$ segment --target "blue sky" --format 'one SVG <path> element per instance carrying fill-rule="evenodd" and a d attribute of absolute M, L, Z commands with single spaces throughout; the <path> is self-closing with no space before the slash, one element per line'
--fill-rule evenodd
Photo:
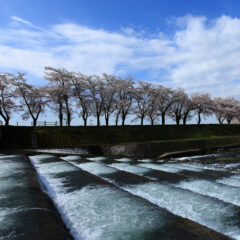
<path fill-rule="evenodd" d="M 17 16 L 32 22 L 37 25 L 42 27 L 66 21 L 73 21 L 73 22 L 95 28 L 103 28 L 109 30 L 118 30 L 120 26 L 139 25 L 148 29 L 153 32 L 160 28 L 160 31 L 167 30 L 166 22 L 172 17 L 181 17 L 187 14 L 206 16 L 209 18 L 217 18 L 223 14 L 232 16 L 233 17 L 239 17 L 239 12 L 240 2 L 237 0 L 200 0 L 140 0 L 115 0 L 117 1 L 109 0 L 69 0 L 71 1 L 63 0 L 34 0 L 23 0 L 19 1 L 15 0 L 0 0 L 1 10 L 0 19 L 1 23 L 5 25 L 9 23 L 9 17 L 13 16 Z"/>
<path fill-rule="evenodd" d="M 0 0 L 0 71 L 19 71 L 26 72 L 29 82 L 38 85 L 44 84 L 43 75 L 43 68 L 47 65 L 58 67 L 64 67 L 70 70 L 78 71 L 88 74 L 105 72 L 122 76 L 131 75 L 137 80 L 141 80 L 160 83 L 174 88 L 179 87 L 185 88 L 188 93 L 199 92 L 208 92 L 215 96 L 233 96 L 240 98 L 240 1 L 236 0 L 164 0 L 114 0 L 64 0 L 30 0 Z"/>

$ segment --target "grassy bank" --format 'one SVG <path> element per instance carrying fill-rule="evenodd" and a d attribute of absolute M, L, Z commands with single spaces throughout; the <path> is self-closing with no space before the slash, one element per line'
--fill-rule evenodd
<path fill-rule="evenodd" d="M 240 135 L 240 125 L 192 125 L 182 126 L 168 125 L 166 126 L 135 126 L 113 127 L 64 127 L 38 127 L 33 131 L 37 134 L 38 144 L 45 147 L 50 146 L 54 147 L 61 146 L 71 146 L 73 147 L 83 145 L 117 144 L 120 143 L 145 142 L 168 141 L 198 139 L 210 139 L 228 136 L 235 136 Z"/>
<path fill-rule="evenodd" d="M 115 144 L 123 143 L 146 142 L 152 142 L 188 140 L 212 139 L 230 136 L 240 136 L 240 125 L 218 125 L 211 124 L 207 125 L 195 125 L 177 126 L 173 125 L 161 126 L 141 126 L 107 127 L 60 127 L 35 127 L 37 128 L 29 127 L 1 127 L 0 130 L 1 135 L 0 146 L 1 148 L 30 147 L 45 147 L 49 148 L 58 147 L 74 147 L 90 145 Z"/>

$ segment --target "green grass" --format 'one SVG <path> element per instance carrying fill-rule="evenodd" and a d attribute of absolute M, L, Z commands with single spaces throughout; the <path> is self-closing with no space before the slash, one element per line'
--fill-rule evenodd
<path fill-rule="evenodd" d="M 230 158 L 217 158 L 216 161 L 224 162 L 228 162 L 232 161 L 230 162 L 237 161 L 240 159 L 238 158 L 234 157 L 236 158 L 232 157 L 228 157 Z"/>
<path fill-rule="evenodd" d="M 181 142 L 188 141 L 200 140 L 217 139 L 222 139 L 236 137 L 233 135 L 229 136 L 204 136 L 206 137 L 202 136 L 197 138 L 198 137 L 192 137 L 194 138 L 189 137 L 189 138 L 178 139 L 162 140 L 145 141 L 137 141 L 138 144 L 139 143 L 153 143 L 170 142 L 179 142 L 183 141 Z M 136 142 L 130 142 L 132 143 L 136 143 Z M 129 143 L 129 142 L 126 142 L 126 144 Z M 125 144 L 124 142 L 123 144 Z"/>
<path fill-rule="evenodd" d="M 159 126 L 161 125 L 153 126 L 131 126 L 117 127 L 113 126 L 107 127 L 103 126 L 99 127 L 92 126 L 88 127 L 37 127 L 36 128 L 30 127 L 0 127 L 1 136 L 0 143 L 1 148 L 14 147 L 18 145 L 24 147 L 31 145 L 33 135 L 35 135 L 39 146 L 44 147 L 74 147 L 88 145 L 116 144 L 127 143 L 157 143 L 169 141 L 174 142 L 193 140 L 217 139 L 235 136 L 240 136 L 240 125 L 229 125 L 207 124 L 205 125 L 193 125 L 179 126 L 173 125 Z"/>
<path fill-rule="evenodd" d="M 240 162 L 240 158 L 234 157 L 224 157 L 226 158 L 220 157 L 221 158 L 217 158 L 213 159 L 215 158 L 200 160 L 201 163 L 205 164 L 220 163 L 234 163 L 238 162 L 236 163 Z"/>
<path fill-rule="evenodd" d="M 203 140 L 208 139 L 215 139 L 240 135 L 240 125 L 192 125 L 182 126 L 168 125 L 166 126 L 135 126 L 113 127 L 38 127 L 33 130 L 38 135 L 39 143 L 43 144 L 45 147 L 50 146 L 66 146 L 93 145 L 109 144 L 140 143 L 155 143 L 169 141 Z"/>

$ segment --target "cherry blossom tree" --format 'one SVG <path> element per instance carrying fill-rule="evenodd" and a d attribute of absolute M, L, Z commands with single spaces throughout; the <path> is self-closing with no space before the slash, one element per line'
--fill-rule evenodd
<path fill-rule="evenodd" d="M 0 73 L 0 115 L 3 119 L 5 122 L 5 126 L 8 126 L 12 113 L 17 110 L 19 106 L 17 106 L 16 101 L 16 89 L 13 85 L 12 83 L 15 78 L 21 78 L 22 76 L 22 74 L 13 75 L 13 74 L 7 72 L 5 73 Z"/>
<path fill-rule="evenodd" d="M 232 97 L 228 97 L 230 98 L 218 98 L 214 99 L 214 104 L 215 108 L 214 109 L 214 113 L 218 120 L 221 125 L 225 119 L 229 125 L 230 123 L 231 125 L 232 120 L 237 117 L 239 116 L 240 106 L 240 102 L 234 98 Z"/>
<path fill-rule="evenodd" d="M 225 98 L 224 101 L 224 112 L 226 119 L 226 120 L 228 124 L 231 124 L 232 120 L 237 117 L 239 117 L 240 113 L 240 102 L 234 98 L 232 97 L 228 97 L 230 98 Z"/>
<path fill-rule="evenodd" d="M 173 91 L 172 98 L 172 103 L 170 108 L 169 115 L 174 121 L 175 119 L 176 124 L 179 125 L 181 120 L 183 116 L 184 107 L 186 106 L 186 102 L 188 102 L 188 97 L 184 90 L 180 88 L 178 89 Z"/>
<path fill-rule="evenodd" d="M 116 108 L 117 105 L 116 100 L 118 85 L 118 81 L 117 77 L 113 75 L 109 75 L 105 73 L 103 75 L 104 86 L 103 93 L 103 100 L 102 107 L 106 124 L 107 127 L 109 124 L 109 119 L 111 115 L 115 112 Z"/>
<path fill-rule="evenodd" d="M 59 92 L 57 93 L 61 93 L 61 99 L 64 105 L 66 105 L 62 109 L 62 113 L 64 113 L 65 111 L 67 121 L 67 125 L 70 126 L 72 117 L 73 111 L 71 106 L 72 90 L 70 86 L 70 80 L 72 76 L 72 73 L 67 71 L 66 69 L 59 69 L 51 67 L 45 67 L 45 79 L 49 81 L 49 85 L 52 86 L 58 86 Z M 60 117 L 61 113 L 59 113 Z"/>
<path fill-rule="evenodd" d="M 174 92 L 171 88 L 167 88 L 162 86 L 160 86 L 157 88 L 158 94 L 157 107 L 160 114 L 161 115 L 162 125 L 165 125 L 166 116 L 169 115 L 171 105 L 173 104 L 173 96 Z"/>
<path fill-rule="evenodd" d="M 100 76 L 96 75 L 86 75 L 76 72 L 71 72 L 63 68 L 45 67 L 45 78 L 49 83 L 45 86 L 39 87 L 29 84 L 25 78 L 25 73 L 19 73 L 15 74 L 9 73 L 0 73 L 0 116 L 5 122 L 5 126 L 9 125 L 9 121 L 13 112 L 17 110 L 23 111 L 22 117 L 25 119 L 32 117 L 34 127 L 36 126 L 39 115 L 45 111 L 46 105 L 58 115 L 60 126 L 64 125 L 62 120 L 67 119 L 67 125 L 70 126 L 74 111 L 77 112 L 84 122 L 84 126 L 87 126 L 88 117 L 93 116 L 96 118 L 97 126 L 100 126 L 100 120 L 103 116 L 108 127 L 111 116 L 115 115 L 115 125 L 121 120 L 121 125 L 124 126 L 127 117 L 131 114 L 131 118 L 135 120 L 140 120 L 140 125 L 144 124 L 145 119 L 149 120 L 153 126 L 157 119 L 161 117 L 162 125 L 165 125 L 166 117 L 170 117 L 179 125 L 181 121 L 184 125 L 195 116 L 197 116 L 197 123 L 200 124 L 203 118 L 207 117 L 214 114 L 221 125 L 226 121 L 229 125 L 235 119 L 240 119 L 240 102 L 236 99 L 232 97 L 224 98 L 219 97 L 212 100 L 208 93 L 202 94 L 196 93 L 190 96 L 181 88 L 175 89 L 167 88 L 160 85 L 142 81 L 134 82 L 132 77 L 123 78 L 104 73 Z"/>
<path fill-rule="evenodd" d="M 199 94 L 197 93 L 192 96 L 192 100 L 195 106 L 195 113 L 196 113 L 198 118 L 198 122 L 196 123 L 200 124 L 201 122 L 201 115 L 203 115 L 205 117 L 212 115 L 213 103 L 212 99 L 211 98 L 210 94 L 206 93 L 207 94 Z"/>
<path fill-rule="evenodd" d="M 226 117 L 223 106 L 223 99 L 219 97 L 217 98 L 216 98 L 213 100 L 214 104 L 213 112 L 217 119 L 219 123 L 219 124 L 223 124 L 224 120 L 225 122 Z"/>
<path fill-rule="evenodd" d="M 158 104 L 159 94 L 158 90 L 156 86 L 152 85 L 152 88 L 150 89 L 148 103 L 149 101 L 149 104 L 147 114 L 149 119 L 151 123 L 151 125 L 154 125 L 156 119 L 157 121 L 158 117 Z"/>
<path fill-rule="evenodd" d="M 44 90 L 46 93 L 47 99 L 49 100 L 48 103 L 48 107 L 53 110 L 53 112 L 57 113 L 58 115 L 59 122 L 60 126 L 63 126 L 64 108 L 63 99 L 63 95 L 61 89 L 62 88 L 57 85 L 53 85 L 55 86 L 46 86 L 44 89 Z"/>
<path fill-rule="evenodd" d="M 77 109 L 80 108 L 80 113 L 79 113 L 83 120 L 84 124 L 84 126 L 87 126 L 87 122 L 88 118 L 92 113 L 92 102 L 90 98 L 90 95 L 88 91 L 88 84 L 87 80 L 88 76 L 85 75 L 80 73 L 74 73 L 70 80 L 73 88 L 73 95 L 77 101 Z"/>
<path fill-rule="evenodd" d="M 150 101 L 151 93 L 151 89 L 153 88 L 152 84 L 148 83 L 149 82 L 138 81 L 133 93 L 134 100 L 135 106 L 133 109 L 133 114 L 135 115 L 135 119 L 133 120 L 140 119 L 140 123 L 142 127 L 145 117 L 146 117 L 150 107 L 151 102 Z"/>
<path fill-rule="evenodd" d="M 92 111 L 97 120 L 97 126 L 100 126 L 100 118 L 102 114 L 103 108 L 104 90 L 104 82 L 100 77 L 95 75 L 91 75 L 86 78 L 87 86 L 87 87 L 92 105 Z"/>
<path fill-rule="evenodd" d="M 116 97 L 117 101 L 116 121 L 115 121 L 117 126 L 119 117 L 121 117 L 122 122 L 121 125 L 123 126 L 125 125 L 125 121 L 127 117 L 128 114 L 130 113 L 133 100 L 133 94 L 134 90 L 133 83 L 133 78 L 131 77 L 128 77 L 124 78 L 119 78 L 118 80 L 117 93 Z"/>
<path fill-rule="evenodd" d="M 46 104 L 47 104 L 45 92 L 44 87 L 34 87 L 34 86 L 27 83 L 25 78 L 23 74 L 22 74 L 18 77 L 17 77 L 13 80 L 13 84 L 17 87 L 17 92 L 21 99 L 22 104 L 23 108 L 22 107 L 23 112 L 22 117 L 23 119 L 27 119 L 30 117 L 32 118 L 34 128 L 37 124 L 37 121 L 41 113 L 43 113 L 45 109 Z"/>
<path fill-rule="evenodd" d="M 191 120 L 193 116 L 193 110 L 197 109 L 196 108 L 196 106 L 192 98 L 192 97 L 187 96 L 187 99 L 186 97 L 185 102 L 183 106 L 182 115 L 183 125 L 186 125 L 188 120 Z"/>

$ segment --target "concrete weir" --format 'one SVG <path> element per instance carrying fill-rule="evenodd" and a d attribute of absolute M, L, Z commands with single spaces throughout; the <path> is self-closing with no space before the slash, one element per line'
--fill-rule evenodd
<path fill-rule="evenodd" d="M 36 168 L 40 179 L 41 179 L 55 203 L 63 218 L 73 234 L 75 239 L 88 239 L 89 234 L 95 235 L 94 239 L 121 239 L 123 235 L 128 239 L 161 239 L 168 240 L 172 239 L 185 240 L 217 240 L 231 239 L 224 235 L 185 218 L 176 215 L 163 208 L 156 205 L 143 198 L 139 197 L 121 189 L 109 182 L 88 171 L 83 170 L 71 163 L 59 159 L 55 157 L 49 158 L 46 162 L 43 156 L 31 156 L 31 161 Z M 142 182 L 144 178 L 134 176 L 135 184 Z M 119 179 L 119 176 L 115 176 L 115 180 Z"/>
<path fill-rule="evenodd" d="M 60 216 L 49 197 L 42 191 L 33 168 L 27 157 L 22 155 L 1 155 L 0 158 L 0 231 L 0 239 L 3 240 L 9 239 L 14 240 L 14 239 L 19 240 L 19 239 L 30 240 L 36 239 L 37 240 L 50 240 L 73 239 L 66 228 Z"/>

